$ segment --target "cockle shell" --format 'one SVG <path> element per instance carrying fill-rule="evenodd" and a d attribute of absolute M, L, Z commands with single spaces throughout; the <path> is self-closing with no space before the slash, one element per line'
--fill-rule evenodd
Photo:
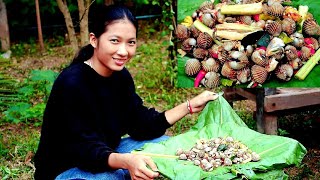
<path fill-rule="evenodd" d="M 293 19 L 289 18 L 284 18 L 282 21 L 282 31 L 283 31 L 289 35 L 295 32 L 296 28 L 296 23 Z"/>
<path fill-rule="evenodd" d="M 222 46 L 216 44 L 212 44 L 214 45 L 210 48 L 208 50 L 209 55 L 214 58 L 218 58 L 218 55 L 223 48 Z"/>
<path fill-rule="evenodd" d="M 238 17 L 239 22 L 244 24 L 251 25 L 253 22 L 252 17 L 247 15 L 243 15 Z"/>
<path fill-rule="evenodd" d="M 206 71 L 207 72 L 212 72 L 210 71 L 218 72 L 219 68 L 220 68 L 220 64 L 214 59 L 213 58 L 209 58 L 206 60 L 201 61 L 202 67 L 202 69 Z"/>
<path fill-rule="evenodd" d="M 211 28 L 215 25 L 216 17 L 217 16 L 210 14 L 212 13 L 206 13 L 202 15 L 202 23 L 210 28 Z"/>
<path fill-rule="evenodd" d="M 319 47 L 319 42 L 313 37 L 308 37 L 310 38 L 305 38 L 305 41 L 308 40 L 310 41 L 308 45 L 308 43 L 304 43 L 307 44 L 309 47 L 310 45 L 313 49 L 317 50 Z"/>
<path fill-rule="evenodd" d="M 181 24 L 179 24 L 177 25 L 176 34 L 177 38 L 181 40 L 185 40 L 185 39 L 189 38 L 190 34 L 190 33 L 187 27 Z"/>
<path fill-rule="evenodd" d="M 291 33 L 290 38 L 293 39 L 292 45 L 298 48 L 301 48 L 304 44 L 304 38 L 303 34 L 296 32 L 292 34 Z"/>
<path fill-rule="evenodd" d="M 279 36 L 282 31 L 282 26 L 280 22 L 279 21 L 276 21 L 266 24 L 266 28 L 265 26 L 266 31 L 272 35 L 273 36 Z"/>
<path fill-rule="evenodd" d="M 221 50 L 223 51 L 220 51 L 218 55 L 218 59 L 220 63 L 220 64 L 224 64 L 226 61 L 230 59 L 229 54 L 229 52 L 225 50 Z"/>
<path fill-rule="evenodd" d="M 288 64 L 290 64 L 294 70 L 295 70 L 299 69 L 302 65 L 302 62 L 300 58 L 296 58 L 296 59 L 289 61 Z"/>
<path fill-rule="evenodd" d="M 202 10 L 213 9 L 214 8 L 214 4 L 210 1 L 206 1 L 202 2 L 203 3 L 199 6 L 199 10 L 204 11 Z"/>
<path fill-rule="evenodd" d="M 201 32 L 201 31 L 197 29 L 194 25 L 191 25 L 189 29 L 191 33 L 191 35 L 195 38 L 197 38 Z"/>
<path fill-rule="evenodd" d="M 181 49 L 187 52 L 191 52 L 194 46 L 195 48 L 196 44 L 196 40 L 193 38 L 189 38 L 185 40 L 184 40 L 181 45 Z"/>
<path fill-rule="evenodd" d="M 248 58 L 245 53 L 238 51 L 232 51 L 230 54 L 231 60 L 228 62 L 231 68 L 237 70 L 239 70 L 245 67 L 249 64 Z"/>
<path fill-rule="evenodd" d="M 201 32 L 198 37 L 197 39 L 197 43 L 198 47 L 205 49 L 207 49 L 212 46 L 213 42 L 213 40 L 211 36 L 207 33 L 205 32 Z"/>
<path fill-rule="evenodd" d="M 302 61 L 307 61 L 311 56 L 311 52 L 309 48 L 305 46 L 303 46 L 300 51 L 301 51 L 301 57 L 300 57 Z"/>
<path fill-rule="evenodd" d="M 194 58 L 190 58 L 192 59 L 188 59 L 186 62 L 185 67 L 185 72 L 188 76 L 192 76 L 196 74 L 200 71 L 201 67 L 201 64 L 199 60 Z"/>
<path fill-rule="evenodd" d="M 239 46 L 239 42 L 237 41 L 227 41 L 225 42 L 224 42 L 222 46 L 223 46 L 223 47 L 226 51 L 230 51 L 235 48 Z"/>
<path fill-rule="evenodd" d="M 270 6 L 275 3 L 279 3 L 282 4 L 284 0 L 268 0 L 267 2 L 268 6 Z"/>
<path fill-rule="evenodd" d="M 287 64 L 283 64 L 279 66 L 275 71 L 275 73 L 278 79 L 279 78 L 281 80 L 287 81 L 291 80 L 291 78 L 293 74 L 293 69 L 291 65 Z"/>
<path fill-rule="evenodd" d="M 205 87 L 210 88 L 214 88 L 219 86 L 220 84 L 220 74 L 215 72 L 210 72 L 206 73 L 205 77 L 203 82 L 202 82 Z"/>
<path fill-rule="evenodd" d="M 228 78 L 228 79 L 235 80 L 236 80 L 237 72 L 237 71 L 231 68 L 229 64 L 230 63 L 224 63 L 221 70 L 221 75 Z"/>
<path fill-rule="evenodd" d="M 220 12 L 222 11 L 218 10 L 217 15 L 217 21 L 220 23 L 224 23 L 225 15 Z"/>
<path fill-rule="evenodd" d="M 251 76 L 253 81 L 259 83 L 259 84 L 263 84 L 266 80 L 268 76 L 268 72 L 264 67 L 257 65 L 253 65 L 251 68 Z"/>
<path fill-rule="evenodd" d="M 257 49 L 252 53 L 251 60 L 256 64 L 262 66 L 266 66 L 268 64 L 268 60 L 266 56 L 266 51 L 263 49 Z"/>
<path fill-rule="evenodd" d="M 280 51 L 282 51 L 283 53 L 284 49 L 283 48 L 285 45 L 283 40 L 277 37 L 274 37 L 270 42 L 268 46 L 267 47 L 266 52 L 266 56 L 271 56 L 279 52 Z"/>
<path fill-rule="evenodd" d="M 251 80 L 250 72 L 250 68 L 246 67 L 248 68 L 244 68 L 238 71 L 237 72 L 237 80 L 241 83 L 245 83 Z"/>
<path fill-rule="evenodd" d="M 320 35 L 320 27 L 316 21 L 315 19 L 308 19 L 304 21 L 303 26 L 302 28 L 304 33 L 311 36 L 316 35 Z"/>
<path fill-rule="evenodd" d="M 285 9 L 284 8 L 279 2 L 276 2 L 274 3 L 267 8 L 267 13 L 272 16 L 282 17 Z"/>
<path fill-rule="evenodd" d="M 236 23 L 237 21 L 238 20 L 234 17 L 225 17 L 224 22 L 229 23 Z"/>
<path fill-rule="evenodd" d="M 195 48 L 193 51 L 193 56 L 198 59 L 204 59 L 206 56 L 207 58 L 208 52 L 206 49 L 201 48 Z"/>
<path fill-rule="evenodd" d="M 285 53 L 288 61 L 290 61 L 296 59 L 298 57 L 298 53 L 297 49 L 293 46 L 291 45 L 287 45 L 285 48 Z"/>

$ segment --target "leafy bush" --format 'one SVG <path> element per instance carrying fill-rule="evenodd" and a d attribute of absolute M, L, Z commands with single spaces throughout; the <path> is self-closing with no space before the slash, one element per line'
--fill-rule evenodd
<path fill-rule="evenodd" d="M 57 73 L 51 70 L 32 70 L 30 77 L 23 82 L 17 94 L 19 98 L 15 104 L 10 105 L 6 111 L 4 111 L 4 120 L 7 122 L 17 123 L 22 122 L 28 123 L 30 121 L 34 122 L 34 126 L 39 126 L 42 118 L 43 112 L 45 108 L 45 104 L 48 98 L 54 81 L 56 77 Z"/>

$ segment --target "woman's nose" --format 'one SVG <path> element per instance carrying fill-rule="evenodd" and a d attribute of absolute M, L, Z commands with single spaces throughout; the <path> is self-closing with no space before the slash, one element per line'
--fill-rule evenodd
<path fill-rule="evenodd" d="M 118 51 L 117 52 L 119 55 L 124 56 L 128 55 L 128 50 L 127 52 L 126 44 L 121 44 L 119 47 Z"/>

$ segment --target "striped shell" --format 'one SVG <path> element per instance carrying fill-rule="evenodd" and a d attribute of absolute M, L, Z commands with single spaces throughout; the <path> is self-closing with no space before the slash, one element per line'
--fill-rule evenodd
<path fill-rule="evenodd" d="M 181 24 L 178 24 L 176 31 L 176 35 L 178 39 L 183 40 L 189 38 L 190 34 L 190 33 L 187 27 Z"/>
<path fill-rule="evenodd" d="M 266 80 L 268 76 L 268 72 L 267 71 L 264 67 L 257 65 L 253 65 L 251 69 L 251 76 L 253 81 L 259 83 L 259 84 L 263 84 Z"/>
<path fill-rule="evenodd" d="M 185 40 L 184 40 L 181 45 L 181 49 L 187 52 L 191 52 L 191 51 L 196 44 L 196 40 L 193 38 L 189 38 Z"/>
<path fill-rule="evenodd" d="M 276 77 L 280 79 L 281 80 L 287 81 L 291 80 L 291 78 L 293 75 L 293 69 L 291 65 L 287 64 L 283 64 L 279 66 L 275 71 Z"/>
<path fill-rule="evenodd" d="M 298 53 L 297 49 L 293 46 L 291 45 L 287 45 L 285 48 L 285 52 L 287 60 L 291 61 L 292 60 L 296 59 L 298 57 Z"/>
<path fill-rule="evenodd" d="M 210 1 L 205 1 L 199 6 L 199 10 L 204 11 L 202 10 L 213 9 L 214 8 L 214 4 Z"/>
<path fill-rule="evenodd" d="M 197 38 L 201 32 L 201 31 L 197 29 L 193 24 L 191 27 L 190 25 L 190 29 L 189 29 L 191 33 L 191 35 L 195 38 Z"/>
<path fill-rule="evenodd" d="M 208 50 L 201 48 L 195 48 L 193 51 L 193 56 L 198 59 L 205 59 L 203 58 L 207 57 L 208 54 Z"/>
<path fill-rule="evenodd" d="M 284 18 L 282 21 L 282 31 L 283 31 L 289 35 L 295 32 L 296 28 L 296 23 L 293 19 L 289 18 Z"/>
<path fill-rule="evenodd" d="M 266 51 L 262 49 L 256 49 L 253 53 L 251 57 L 251 60 L 256 64 L 262 66 L 266 66 L 268 64 L 268 60 L 266 56 Z"/>
<path fill-rule="evenodd" d="M 317 50 L 319 47 L 319 42 L 317 41 L 318 40 L 312 37 L 308 38 L 313 42 L 311 44 L 314 49 Z"/>
<path fill-rule="evenodd" d="M 239 16 L 238 18 L 239 22 L 243 23 L 244 24 L 251 25 L 252 21 L 253 23 L 252 17 L 247 15 L 242 15 L 244 16 Z"/>
<path fill-rule="evenodd" d="M 209 58 L 206 60 L 201 61 L 202 69 L 206 71 L 207 72 L 212 72 L 210 71 L 218 72 L 219 68 L 220 68 L 220 64 L 214 59 L 213 58 Z"/>
<path fill-rule="evenodd" d="M 206 73 L 204 82 L 203 83 L 204 86 L 208 88 L 214 88 L 219 86 L 220 84 L 220 74 L 219 74 L 215 72 L 210 72 Z"/>
<path fill-rule="evenodd" d="M 190 58 L 192 59 L 188 59 L 186 62 L 185 67 L 185 72 L 188 76 L 192 76 L 197 74 L 200 70 L 201 69 L 201 65 L 200 61 L 194 58 Z"/>
<path fill-rule="evenodd" d="M 309 48 L 305 46 L 303 46 L 300 51 L 301 51 L 301 56 L 300 57 L 302 61 L 307 61 L 311 56 L 311 52 Z"/>
<path fill-rule="evenodd" d="M 223 51 L 220 51 L 218 55 L 218 59 L 220 63 L 220 64 L 224 64 L 226 61 L 230 59 L 229 54 L 229 52 L 225 50 L 221 50 Z"/>
<path fill-rule="evenodd" d="M 230 51 L 235 48 L 238 47 L 239 43 L 238 41 L 227 41 L 225 42 L 224 42 L 222 46 L 223 46 L 224 50 L 229 51 Z"/>
<path fill-rule="evenodd" d="M 249 62 L 248 58 L 244 52 L 237 51 L 233 51 L 230 53 L 231 61 L 228 62 L 229 64 L 232 69 L 239 70 L 245 67 L 249 64 Z"/>
<path fill-rule="evenodd" d="M 265 28 L 267 32 L 273 36 L 279 36 L 282 31 L 282 26 L 280 22 L 276 21 L 266 24 L 266 27 Z"/>
<path fill-rule="evenodd" d="M 197 43 L 198 47 L 205 49 L 207 49 L 213 45 L 213 40 L 212 38 L 208 33 L 204 32 L 203 33 L 201 32 L 198 37 L 197 39 Z"/>
<path fill-rule="evenodd" d="M 214 27 L 216 19 L 216 16 L 214 16 L 210 13 L 206 13 L 202 15 L 202 23 L 210 28 Z"/>
<path fill-rule="evenodd" d="M 308 19 L 304 21 L 303 25 L 302 29 L 303 27 L 303 31 L 305 34 L 313 36 L 314 35 L 320 35 L 320 27 L 317 23 L 315 19 Z"/>
<path fill-rule="evenodd" d="M 223 47 L 219 45 L 215 44 L 210 48 L 209 47 L 208 52 L 210 56 L 214 58 L 218 58 L 218 55 L 221 50 L 222 48 L 223 50 Z"/>
<path fill-rule="evenodd" d="M 230 63 L 224 63 L 221 70 L 221 75 L 228 78 L 228 79 L 235 80 L 236 80 L 237 72 L 237 71 L 231 68 L 229 64 Z"/>
<path fill-rule="evenodd" d="M 267 8 L 267 13 L 272 16 L 282 17 L 285 9 L 280 3 L 276 2 L 274 3 Z"/>
<path fill-rule="evenodd" d="M 250 68 L 244 68 L 238 71 L 237 72 L 237 80 L 241 83 L 245 83 L 251 80 L 250 72 Z"/>

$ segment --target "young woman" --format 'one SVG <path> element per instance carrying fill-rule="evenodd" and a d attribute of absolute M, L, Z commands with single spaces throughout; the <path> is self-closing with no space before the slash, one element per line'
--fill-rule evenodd
<path fill-rule="evenodd" d="M 157 167 L 151 158 L 145 156 L 130 154 L 132 150 L 142 147 L 147 142 L 158 142 L 169 138 L 164 136 L 165 130 L 189 113 L 201 111 L 208 101 L 216 99 L 217 95 L 209 91 L 205 91 L 190 100 L 164 112 L 159 112 L 152 108 L 145 107 L 140 97 L 136 94 L 133 80 L 125 65 L 135 54 L 137 43 L 137 21 L 127 8 L 120 6 L 104 6 L 94 18 L 94 24 L 90 34 L 90 44 L 81 49 L 71 65 L 61 72 L 54 84 L 45 110 L 39 146 L 35 158 L 35 164 L 36 168 L 35 179 L 118 179 L 152 179 L 158 176 Z M 120 138 L 128 133 L 129 138 Z"/>

